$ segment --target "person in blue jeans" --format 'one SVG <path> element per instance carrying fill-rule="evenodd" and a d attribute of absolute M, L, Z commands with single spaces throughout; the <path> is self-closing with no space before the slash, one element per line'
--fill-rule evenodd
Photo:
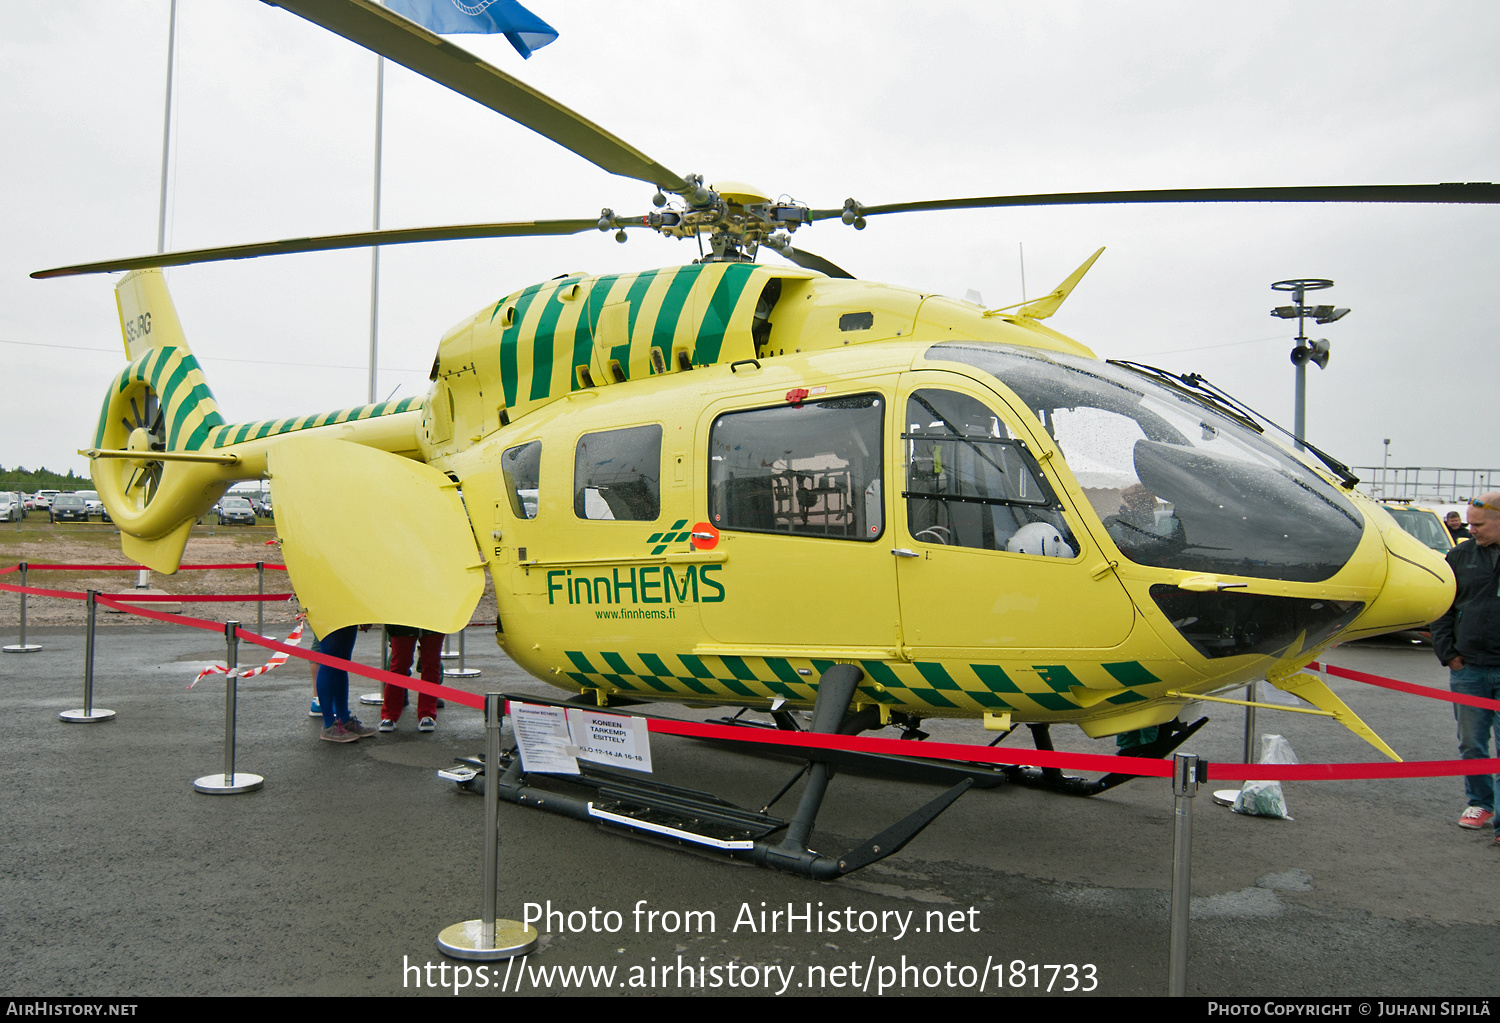
<path fill-rule="evenodd" d="M 355 717 L 350 714 L 348 702 L 349 679 L 347 670 L 319 664 L 317 675 L 317 693 L 324 724 L 320 739 L 335 742 L 350 742 L 375 733 L 375 728 L 365 726 Z M 351 625 L 334 631 L 318 639 L 318 651 L 329 656 L 347 660 L 351 658 L 358 630 L 369 627 Z"/>
<path fill-rule="evenodd" d="M 1450 687 L 1453 692 L 1500 701 L 1500 492 L 1489 492 L 1472 500 L 1466 512 L 1471 540 L 1454 547 L 1445 555 L 1458 583 L 1452 607 L 1432 625 L 1433 646 L 1438 659 L 1450 669 Z M 1461 759 L 1491 758 L 1491 740 L 1500 753 L 1500 711 L 1455 703 Z M 1457 821 L 1461 827 L 1477 830 L 1496 823 L 1494 774 L 1465 775 L 1467 806 Z M 1495 839 L 1500 844 L 1500 828 Z"/>

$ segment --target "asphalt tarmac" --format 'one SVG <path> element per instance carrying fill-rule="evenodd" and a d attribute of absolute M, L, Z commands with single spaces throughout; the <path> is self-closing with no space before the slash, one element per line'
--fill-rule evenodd
<path fill-rule="evenodd" d="M 433 734 L 419 734 L 410 709 L 395 732 L 344 745 L 318 741 L 307 669 L 297 662 L 240 686 L 237 769 L 265 776 L 263 790 L 233 797 L 196 794 L 191 781 L 222 770 L 223 679 L 184 688 L 202 664 L 223 658 L 223 642 L 210 632 L 155 626 L 99 629 L 94 704 L 118 712 L 108 724 L 62 724 L 58 712 L 81 705 L 83 630 L 29 629 L 41 653 L 0 655 L 0 717 L 9 729 L 0 750 L 0 988 L 8 996 L 523 994 L 943 994 L 1164 995 L 1174 811 L 1169 781 L 1143 778 L 1087 800 L 1011 786 L 969 793 L 897 855 L 835 882 L 815 882 L 651 843 L 532 809 L 500 804 L 501 915 L 551 910 L 538 952 L 511 967 L 459 968 L 434 947 L 442 928 L 479 915 L 483 803 L 434 773 L 484 746 L 481 714 L 450 703 Z M 1461 778 L 1285 784 L 1291 821 L 1243 817 L 1213 803 L 1206 785 L 1195 802 L 1189 995 L 1495 996 L 1500 933 L 1494 918 L 1500 855 L 1492 833 L 1460 830 Z M 660 735 L 652 740 L 657 778 L 759 807 L 794 773 L 794 766 Z M 1333 679 L 1330 685 L 1407 760 L 1457 757 L 1451 705 Z M 937 788 L 838 774 L 812 843 L 834 853 L 855 846 L 939 792 Z M 1303 762 L 1378 759 L 1373 750 L 1324 718 L 1260 711 L 1260 730 L 1283 733 Z M 1427 648 L 1363 644 L 1334 651 L 1333 663 L 1440 687 L 1446 676 Z M 467 639 L 470 690 L 561 694 L 517 671 L 479 627 Z M 1243 711 L 1209 708 L 1213 721 L 1183 748 L 1211 761 L 1241 758 Z M 979 741 L 975 724 L 932 722 L 934 739 Z M 1059 749 L 1110 752 L 1072 728 L 1055 729 Z M 355 657 L 376 664 L 379 643 L 364 636 Z M 242 664 L 260 663 L 243 644 Z"/>

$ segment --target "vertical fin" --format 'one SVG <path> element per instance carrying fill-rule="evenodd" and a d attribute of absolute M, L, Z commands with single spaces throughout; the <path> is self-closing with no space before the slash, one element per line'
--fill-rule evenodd
<path fill-rule="evenodd" d="M 128 361 L 134 361 L 154 348 L 175 347 L 188 351 L 183 330 L 160 269 L 145 269 L 130 272 L 116 285 L 116 299 Z"/>

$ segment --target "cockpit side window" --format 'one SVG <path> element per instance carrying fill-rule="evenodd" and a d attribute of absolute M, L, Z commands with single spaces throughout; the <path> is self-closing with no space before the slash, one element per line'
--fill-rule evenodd
<path fill-rule="evenodd" d="M 542 445 L 541 441 L 532 441 L 503 451 L 501 458 L 501 466 L 506 490 L 512 510 L 517 518 L 532 519 L 537 516 L 539 499 L 540 466 Z"/>
<path fill-rule="evenodd" d="M 714 420 L 709 439 L 709 508 L 712 524 L 721 529 L 872 541 L 883 533 L 882 460 L 883 398 L 877 394 L 862 394 L 813 402 L 728 413 Z"/>
<path fill-rule="evenodd" d="M 1121 553 L 1136 564 L 1161 568 L 1310 582 L 1331 578 L 1350 560 L 1363 535 L 1363 520 L 1355 506 L 1317 473 L 1233 418 L 1131 370 L 1069 355 L 1008 346 L 944 343 L 927 350 L 928 359 L 965 363 L 992 375 L 1030 409 L 1048 432 Z"/>
<path fill-rule="evenodd" d="M 922 389 L 909 396 L 901 439 L 906 459 L 906 498 L 909 533 L 919 542 L 1067 558 L 1074 557 L 1079 547 L 1061 514 L 1057 499 L 1022 440 L 1015 437 L 995 411 L 973 397 L 949 390 Z"/>
<path fill-rule="evenodd" d="M 602 520 L 652 521 L 660 517 L 660 482 L 662 429 L 658 424 L 587 434 L 580 438 L 575 453 L 574 509 L 579 519 Z"/>

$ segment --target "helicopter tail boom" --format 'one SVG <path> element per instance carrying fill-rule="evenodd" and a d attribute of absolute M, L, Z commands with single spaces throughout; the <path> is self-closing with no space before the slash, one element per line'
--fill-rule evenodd
<path fill-rule="evenodd" d="M 265 476 L 268 450 L 289 435 L 316 431 L 396 454 L 417 457 L 421 400 L 410 398 L 297 417 L 238 424 L 226 423 L 202 370 L 189 347 L 160 268 L 129 272 L 115 288 L 128 364 L 108 386 L 88 454 L 97 491 L 121 533 L 123 550 L 134 560 L 169 575 L 177 569 L 192 524 L 212 508 L 234 482 Z"/>

